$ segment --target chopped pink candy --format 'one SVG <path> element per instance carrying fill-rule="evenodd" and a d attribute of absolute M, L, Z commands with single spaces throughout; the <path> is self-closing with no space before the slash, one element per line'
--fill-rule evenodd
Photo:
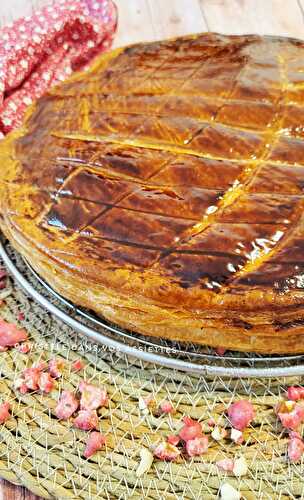
<path fill-rule="evenodd" d="M 245 429 L 252 421 L 255 415 L 253 405 L 249 401 L 245 400 L 240 400 L 230 405 L 228 412 L 228 416 L 232 427 L 241 431 Z"/>
<path fill-rule="evenodd" d="M 35 391 L 39 389 L 39 383 L 40 379 L 41 371 L 38 367 L 32 367 L 24 370 L 23 370 L 22 374 L 22 378 L 24 382 L 24 383 L 29 390 Z"/>
<path fill-rule="evenodd" d="M 52 377 L 56 379 L 61 377 L 62 375 L 65 364 L 63 360 L 55 358 L 54 358 L 50 360 L 48 364 L 48 369 L 51 376 Z"/>
<path fill-rule="evenodd" d="M 197 421 L 194 420 L 189 417 L 184 417 L 183 419 L 184 425 L 180 431 L 179 436 L 182 440 L 186 442 L 193 439 L 202 437 L 202 428 L 201 424 Z"/>
<path fill-rule="evenodd" d="M 284 401 L 276 406 L 276 413 L 282 423 L 283 427 L 294 430 L 297 430 L 301 423 L 304 422 L 304 406 L 299 404 L 294 401 Z"/>
<path fill-rule="evenodd" d="M 23 370 L 20 377 L 15 381 L 15 387 L 23 394 L 30 391 L 35 391 L 39 389 L 46 392 L 50 392 L 50 381 L 46 374 L 43 371 L 47 365 L 43 362 L 37 362 L 30 367 Z"/>
<path fill-rule="evenodd" d="M 39 361 L 35 362 L 32 366 L 34 368 L 38 369 L 39 371 L 43 371 L 47 370 L 48 366 L 46 362 L 44 361 Z"/>
<path fill-rule="evenodd" d="M 225 472 L 232 472 L 234 468 L 234 462 L 232 459 L 226 458 L 216 462 L 217 467 L 221 470 Z"/>
<path fill-rule="evenodd" d="M 226 354 L 226 349 L 222 347 L 219 347 L 215 349 L 216 354 L 220 356 L 224 356 L 225 352 Z"/>
<path fill-rule="evenodd" d="M 291 462 L 298 462 L 302 457 L 304 453 L 304 443 L 302 439 L 300 437 L 296 436 L 291 436 L 289 441 L 288 448 L 288 456 Z"/>
<path fill-rule="evenodd" d="M 72 364 L 72 370 L 75 372 L 77 372 L 83 369 L 85 366 L 84 362 L 80 359 L 75 360 Z"/>
<path fill-rule="evenodd" d="M 5 403 L 0 404 L 0 424 L 2 424 L 6 422 L 7 420 L 11 418 L 10 409 L 10 404 L 7 402 L 3 402 Z"/>
<path fill-rule="evenodd" d="M 21 394 L 25 394 L 30 391 L 29 390 L 29 389 L 24 381 L 25 380 L 21 377 L 16 379 L 14 384 L 16 389 L 18 389 Z"/>
<path fill-rule="evenodd" d="M 81 410 L 78 414 L 74 421 L 74 426 L 82 430 L 87 431 L 98 429 L 99 421 L 98 416 L 96 410 Z"/>
<path fill-rule="evenodd" d="M 289 432 L 289 437 L 291 438 L 295 438 L 302 439 L 302 438 L 299 432 L 292 430 L 290 431 Z"/>
<path fill-rule="evenodd" d="M 17 317 L 18 321 L 23 321 L 25 320 L 25 316 L 24 313 L 20 312 Z"/>
<path fill-rule="evenodd" d="M 61 395 L 55 411 L 57 418 L 62 420 L 66 420 L 72 416 L 75 413 L 79 406 L 79 402 L 74 393 L 70 392 L 72 391 L 64 390 Z"/>
<path fill-rule="evenodd" d="M 169 461 L 173 461 L 177 459 L 180 455 L 180 452 L 177 447 L 167 442 L 161 442 L 155 447 L 153 452 L 154 456 L 160 459 L 160 460 Z"/>
<path fill-rule="evenodd" d="M 99 432 L 93 431 L 95 432 L 90 433 L 86 443 L 86 447 L 84 453 L 84 458 L 88 458 L 95 454 L 97 451 L 101 450 L 103 446 L 104 446 L 106 441 L 105 436 L 104 436 Z"/>
<path fill-rule="evenodd" d="M 52 391 L 54 387 L 54 381 L 50 374 L 46 372 L 42 372 L 40 375 L 38 384 L 41 391 L 45 393 L 48 393 Z"/>
<path fill-rule="evenodd" d="M 26 331 L 24 329 L 20 329 L 14 324 L 5 322 L 5 321 L 0 319 L 0 347 L 6 348 L 7 347 L 12 347 L 19 343 L 27 340 L 28 338 Z"/>
<path fill-rule="evenodd" d="M 294 401 L 298 401 L 299 400 L 304 399 L 304 387 L 298 387 L 292 386 L 288 388 L 287 393 L 288 400 Z"/>
<path fill-rule="evenodd" d="M 237 429 L 233 428 L 231 430 L 231 440 L 235 442 L 237 444 L 242 444 L 244 440 L 244 437 L 242 432 Z"/>
<path fill-rule="evenodd" d="M 21 353 L 26 354 L 31 350 L 31 345 L 29 343 L 23 342 L 23 343 L 16 345 L 16 350 Z"/>
<path fill-rule="evenodd" d="M 179 436 L 173 435 L 169 435 L 167 438 L 167 442 L 174 446 L 177 446 L 179 444 L 180 440 Z"/>
<path fill-rule="evenodd" d="M 215 418 L 210 418 L 207 423 L 208 423 L 209 427 L 214 427 L 216 424 L 215 420 L 213 419 Z"/>
<path fill-rule="evenodd" d="M 24 395 L 25 394 L 28 392 L 29 392 L 29 390 L 26 384 L 24 383 L 22 383 L 19 388 L 20 393 Z"/>
<path fill-rule="evenodd" d="M 165 414 L 169 414 L 174 412 L 174 408 L 172 404 L 168 401 L 165 401 L 161 403 L 159 409 L 161 413 Z"/>
<path fill-rule="evenodd" d="M 83 410 L 94 410 L 99 408 L 103 406 L 107 403 L 108 398 L 107 397 L 107 392 L 106 388 L 102 386 L 100 387 L 95 386 L 82 381 L 79 386 L 79 391 L 81 392 L 80 407 Z"/>
<path fill-rule="evenodd" d="M 208 437 L 206 436 L 201 436 L 203 437 L 199 437 L 186 441 L 186 450 L 189 457 L 199 456 L 206 452 L 208 448 Z"/>

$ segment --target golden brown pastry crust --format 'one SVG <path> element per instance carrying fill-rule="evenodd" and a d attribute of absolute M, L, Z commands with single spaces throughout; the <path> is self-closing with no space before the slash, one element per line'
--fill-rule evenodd
<path fill-rule="evenodd" d="M 52 90 L 32 107 L 23 127 L 6 138 L 0 146 L 2 170 L 0 177 L 0 197 L 1 227 L 16 248 L 49 283 L 64 296 L 103 315 L 111 321 L 144 334 L 242 350 L 283 353 L 304 352 L 304 303 L 303 224 L 304 151 L 303 130 L 304 75 L 303 43 L 297 40 L 272 37 L 202 35 L 140 45 L 114 51 L 100 58 L 88 72 L 79 74 Z"/>

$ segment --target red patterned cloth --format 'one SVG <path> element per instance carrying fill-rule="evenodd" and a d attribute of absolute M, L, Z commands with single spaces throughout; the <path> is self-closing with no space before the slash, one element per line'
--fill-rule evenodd
<path fill-rule="evenodd" d="M 98 54 L 110 47 L 113 39 L 117 24 L 117 9 L 112 0 L 58 0 L 35 12 L 32 17 L 22 18 L 0 30 L 0 135 L 4 135 L 20 125 L 25 111 L 34 99 L 38 98 L 51 86 L 65 79 L 74 71 L 84 67 Z"/>

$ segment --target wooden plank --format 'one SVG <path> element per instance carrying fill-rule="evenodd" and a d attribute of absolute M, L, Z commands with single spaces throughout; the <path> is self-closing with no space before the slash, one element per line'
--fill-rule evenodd
<path fill-rule="evenodd" d="M 0 479 L 0 500 L 38 500 L 41 498 L 33 494 L 24 488 L 15 486 L 2 479 Z"/>
<path fill-rule="evenodd" d="M 174 37 L 191 33 L 207 31 L 207 26 L 200 5 L 199 0 L 177 0 L 171 0 L 167 1 L 161 0 L 147 0 L 150 9 L 152 21 L 157 38 L 167 38 Z"/>
<path fill-rule="evenodd" d="M 304 38 L 304 31 L 303 14 L 297 0 L 199 0 L 210 30 L 225 33 L 233 33 L 237 34 L 250 33 L 291 36 L 300 38 Z"/>
<path fill-rule="evenodd" d="M 297 0 L 298 3 L 301 11 L 302 13 L 303 23 L 304 21 L 304 0 Z"/>
<path fill-rule="evenodd" d="M 155 40 L 156 36 L 151 19 L 151 14 L 146 0 L 115 0 L 117 5 L 119 14 L 118 29 L 114 42 L 114 47 L 117 47 L 142 41 L 148 41 Z"/>

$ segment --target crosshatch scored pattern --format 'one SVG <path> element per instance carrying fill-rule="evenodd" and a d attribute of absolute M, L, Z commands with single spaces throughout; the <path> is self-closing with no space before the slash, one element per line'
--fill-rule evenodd
<path fill-rule="evenodd" d="M 193 240 L 199 243 L 195 248 L 187 247 L 187 237 L 195 231 L 202 232 L 201 220 L 190 210 L 198 202 L 207 204 L 199 207 L 202 211 L 210 206 L 224 206 L 226 199 L 227 187 L 237 179 L 246 175 L 246 194 L 255 198 L 261 205 L 259 225 L 264 231 L 271 230 L 270 236 L 276 234 L 274 245 L 283 245 L 286 238 L 284 221 L 293 216 L 299 217 L 301 213 L 301 200 L 295 183 L 291 183 L 287 192 L 281 193 L 279 184 L 275 187 L 269 178 L 269 165 L 283 176 L 291 169 L 284 159 L 284 137 L 271 132 L 287 127 L 291 132 L 288 140 L 295 141 L 300 148 L 303 131 L 293 129 L 297 116 L 296 96 L 289 99 L 290 83 L 287 61 L 278 60 L 274 68 L 275 76 L 272 95 L 263 95 L 265 123 L 253 123 L 255 101 L 261 97 L 244 100 L 244 96 L 236 94 L 237 89 L 241 90 L 240 84 L 251 67 L 245 59 L 238 69 L 230 67 L 222 86 L 216 91 L 223 94 L 215 100 L 211 97 L 214 106 L 209 108 L 208 94 L 205 89 L 195 88 L 195 72 L 189 85 L 192 71 L 208 71 L 208 66 L 191 68 L 189 73 L 185 70 L 183 82 L 170 80 L 162 82 L 163 88 L 153 88 L 149 105 L 154 121 L 147 119 L 142 127 L 135 94 L 125 104 L 125 111 L 129 118 L 124 120 L 119 115 L 120 123 L 125 126 L 124 133 L 129 133 L 128 127 L 132 126 L 132 133 L 146 142 L 152 130 L 168 138 L 169 150 L 159 157 L 155 170 L 148 172 L 143 180 L 136 158 L 129 163 L 134 172 L 119 172 L 119 161 L 114 165 L 119 174 L 121 191 L 115 191 L 115 174 L 109 181 L 108 192 L 103 191 L 103 206 L 91 199 L 92 190 L 88 198 L 86 193 L 79 193 L 79 198 L 83 199 L 84 214 L 96 210 L 94 217 L 83 221 L 82 229 L 86 236 L 95 234 L 98 223 L 102 220 L 104 226 L 108 216 L 108 224 L 112 226 L 115 207 L 120 207 L 132 214 L 139 209 L 150 217 L 153 211 L 153 192 L 171 180 L 170 164 L 179 162 L 180 176 L 185 168 L 183 160 L 191 161 L 194 174 L 193 182 L 198 188 L 197 197 L 182 208 L 183 215 L 176 226 L 174 209 L 180 213 L 179 199 L 169 205 L 173 212 L 154 213 L 153 217 L 159 217 L 160 228 L 164 229 L 164 224 L 172 230 L 164 236 L 163 246 L 150 241 L 142 243 L 149 252 L 141 262 L 148 266 L 159 265 L 163 259 L 170 258 L 165 253 L 169 245 L 173 253 L 182 251 L 186 255 L 195 253 L 199 256 L 200 233 Z M 217 381 L 213 382 L 199 382 L 193 377 L 176 374 L 174 384 L 167 370 L 159 372 L 162 382 L 148 366 L 143 372 L 141 363 L 127 366 L 131 376 L 126 379 L 126 366 L 122 360 L 106 357 L 96 364 L 100 380 L 108 379 L 108 372 L 113 383 L 112 369 L 119 373 L 115 383 L 119 385 L 117 415 L 111 417 L 116 421 L 121 409 L 119 401 L 124 398 L 128 400 L 129 412 L 122 415 L 128 420 L 136 407 L 131 395 L 126 396 L 128 387 L 138 391 L 138 381 L 154 392 L 159 385 L 160 397 L 164 388 L 190 412 L 194 418 L 203 408 L 192 408 L 193 402 L 212 400 L 218 410 L 238 394 L 252 394 L 262 409 L 260 415 L 261 425 L 269 434 L 256 427 L 255 447 L 248 447 L 249 455 L 256 464 L 249 479 L 245 479 L 243 489 L 249 498 L 301 498 L 302 492 L 301 478 L 303 471 L 301 466 L 287 469 L 279 457 L 283 442 L 277 442 L 277 434 L 273 429 L 269 409 L 282 389 L 284 381 L 250 382 Z M 176 0 L 164 3 L 157 0 L 118 0 L 121 13 L 121 24 L 116 42 L 117 46 L 126 43 L 208 30 L 230 32 L 232 27 L 239 32 L 259 32 L 304 37 L 303 12 L 303 2 L 290 1 L 286 10 L 286 1 L 272 0 L 268 2 L 245 0 L 246 1 L 191 0 L 192 8 L 188 8 L 190 1 Z M 141 485 L 140 493 L 119 477 L 118 468 L 112 484 L 120 498 L 141 497 L 145 493 L 147 498 L 181 498 L 196 498 L 203 492 L 205 498 L 213 498 L 219 483 L 213 469 L 202 464 L 186 471 L 177 465 L 178 474 L 185 479 L 184 491 L 179 484 L 175 492 L 169 478 L 177 472 L 175 466 L 159 464 L 157 479 L 153 479 L 150 486 Z M 23 461 L 25 465 L 23 476 L 16 466 L 4 475 L 11 480 L 27 486 L 44 496 L 53 495 L 56 473 L 61 482 L 57 490 L 58 495 L 66 495 L 72 483 L 78 490 L 79 494 L 87 498 L 92 483 L 92 498 L 94 498 L 94 480 L 91 484 L 87 479 L 64 478 L 60 476 L 55 454 L 50 453 L 52 467 L 46 472 L 43 465 L 43 448 L 36 444 L 41 440 L 39 427 L 35 428 L 35 414 L 23 424 L 32 429 L 31 441 L 23 445 Z M 240 132 L 242 151 L 248 152 L 248 159 L 237 161 L 229 156 L 229 151 L 225 151 L 227 162 L 227 178 L 216 177 L 216 159 L 200 158 L 200 146 L 205 150 L 209 133 L 217 134 L 226 133 L 236 129 Z M 75 176 L 99 175 L 102 171 L 94 166 L 94 158 L 90 157 L 90 170 L 62 161 L 61 178 L 63 182 L 58 190 L 60 203 L 74 203 L 70 192 L 77 198 L 73 183 Z M 179 107 L 182 112 L 183 97 L 193 98 L 193 88 L 196 93 L 195 104 L 191 109 L 192 115 L 188 117 L 190 136 L 182 136 L 178 126 L 178 119 L 172 117 L 172 101 L 181 91 Z M 9 16 L 29 13 L 31 2 L 24 0 L 13 0 L 7 5 L 0 6 L 0 12 L 5 22 Z M 107 135 L 109 126 L 116 128 L 114 103 L 109 98 L 101 102 L 108 106 L 104 115 L 99 114 L 101 122 L 93 121 Z M 239 214 L 229 214 L 230 220 L 223 221 L 221 209 L 209 214 L 206 221 L 212 221 L 213 228 L 232 221 L 241 214 L 247 216 L 249 221 L 250 214 L 244 214 L 241 200 L 238 196 Z M 232 122 L 237 117 L 229 115 L 229 104 L 237 102 L 249 107 L 248 115 L 249 123 Z M 32 306 L 18 293 L 9 301 L 9 311 L 5 313 L 8 319 L 22 306 L 29 312 Z M 215 178 L 200 179 L 194 166 L 201 161 L 213 162 L 212 168 Z M 28 329 L 34 323 L 43 330 L 50 319 L 36 308 L 28 318 Z M 278 101 L 288 109 L 290 100 L 294 103 L 285 116 L 286 124 L 280 122 L 272 111 L 273 107 Z M 265 219 L 265 200 L 269 201 L 268 211 L 277 221 L 279 212 L 282 218 L 275 232 L 270 220 Z M 7 378 L 1 381 L 5 391 L 11 391 L 13 374 L 8 362 Z M 42 427 L 46 422 L 44 415 L 48 410 L 42 407 L 38 398 L 32 398 L 31 405 L 42 410 L 40 423 Z M 143 206 L 142 187 L 151 188 L 151 204 Z M 133 94 L 154 83 L 139 76 L 141 88 L 132 86 Z M 112 469 L 116 459 L 121 465 L 129 453 L 125 450 L 124 459 L 114 454 L 108 459 Z M 31 467 L 39 467 L 40 487 L 34 482 L 35 474 L 31 477 Z M 296 161 L 300 177 L 303 173 L 303 162 L 300 156 L 291 160 Z M 171 88 L 169 97 L 164 103 L 161 94 L 169 83 Z M 47 434 L 50 444 L 50 451 L 57 438 L 58 428 L 53 438 L 51 432 Z M 87 356 L 92 363 L 88 373 L 94 378 L 97 370 L 92 368 L 97 361 Z M 109 149 L 115 161 L 115 152 L 120 151 L 119 145 L 108 145 Z M 16 449 L 12 428 L 11 438 L 8 434 L 4 438 Z M 1 442 L 1 471 L 6 449 Z M 150 69 L 160 72 L 170 60 L 166 60 L 160 67 Z M 124 446 L 128 446 L 127 429 L 125 425 L 126 439 L 121 437 Z M 129 467 L 136 467 L 136 460 L 129 458 Z M 123 85 L 127 82 L 122 78 L 119 95 L 123 95 Z M 14 362 L 15 371 L 22 361 L 16 358 Z M 269 438 L 269 448 L 263 448 L 263 441 Z M 93 477 L 98 471 L 92 466 L 89 474 Z M 110 113 L 113 122 L 106 122 L 106 113 Z M 70 453 L 66 451 L 66 458 L 75 462 Z M 19 401 L 20 411 L 24 412 L 26 407 Z M 239 257 L 235 256 L 235 269 L 240 262 Z M 257 158 L 252 158 L 252 150 L 258 151 Z M 290 485 L 286 484 L 285 477 L 290 477 Z M 205 238 L 209 228 L 205 227 L 203 233 Z M 279 237 L 284 226 L 284 239 Z M 272 258 L 270 253 L 265 258 L 265 262 Z M 178 245 L 173 241 L 176 237 L 180 238 Z M 70 139 L 58 138 L 57 143 Z M 232 79 L 233 75 L 235 84 L 229 88 Z M 12 456 L 17 463 L 21 457 Z M 50 208 L 48 207 L 48 220 L 50 221 Z M 94 134 L 94 130 L 89 129 L 89 134 Z M 175 193 L 166 193 L 169 198 Z M 52 323 L 52 332 L 57 327 Z M 177 138 L 182 138 L 182 142 L 176 142 Z M 37 340 L 42 336 L 36 332 Z M 30 448 L 34 449 L 34 460 Z M 96 110 L 102 104 L 96 103 Z M 82 463 L 76 463 L 81 470 Z M 102 465 L 107 468 L 107 460 Z M 201 121 L 202 112 L 206 113 Z M 204 409 L 210 408 L 209 402 Z M 146 373 L 146 377 L 142 378 L 142 373 Z M 288 119 L 295 120 L 288 124 Z M 133 72 L 132 78 L 137 78 Z M 225 390 L 227 395 L 221 395 Z"/>
<path fill-rule="evenodd" d="M 303 269 L 302 259 L 290 251 L 292 240 L 299 238 L 300 229 L 294 222 L 301 219 L 303 202 L 300 176 L 303 172 L 303 130 L 297 124 L 303 109 L 301 105 L 303 76 L 302 52 L 297 44 L 268 41 L 262 43 L 257 36 L 250 39 L 236 38 L 233 43 L 224 37 L 211 35 L 179 42 L 151 45 L 150 52 L 140 46 L 118 55 L 100 75 L 94 73 L 89 80 L 70 83 L 54 92 L 37 111 L 39 127 L 47 123 L 47 137 L 40 133 L 46 154 L 51 149 L 54 161 L 41 159 L 40 189 L 49 186 L 56 201 L 42 218 L 41 227 L 67 231 L 78 231 L 84 239 L 91 238 L 97 253 L 100 244 L 96 239 L 133 247 L 132 253 L 116 251 L 116 246 L 101 244 L 99 253 L 118 264 L 125 259 L 125 263 L 161 271 L 178 276 L 185 288 L 197 282 L 210 289 L 230 284 L 249 283 L 267 284 L 279 274 L 282 280 L 289 276 L 292 264 L 297 260 L 299 275 Z M 195 256 L 200 273 L 188 276 L 189 255 Z M 270 84 L 262 86 L 259 79 L 264 67 Z M 157 156 L 152 164 L 147 165 L 150 152 Z M 96 79 L 102 91 L 96 94 Z M 301 287 L 300 281 L 294 280 L 294 287 Z M 71 158 L 60 156 L 68 150 Z M 228 242 L 226 230 L 233 235 Z M 58 99 L 54 112 L 54 94 Z M 202 48 L 206 55 L 202 63 Z M 161 49 L 163 56 L 155 58 Z M 287 163 L 287 150 L 291 164 Z"/>

